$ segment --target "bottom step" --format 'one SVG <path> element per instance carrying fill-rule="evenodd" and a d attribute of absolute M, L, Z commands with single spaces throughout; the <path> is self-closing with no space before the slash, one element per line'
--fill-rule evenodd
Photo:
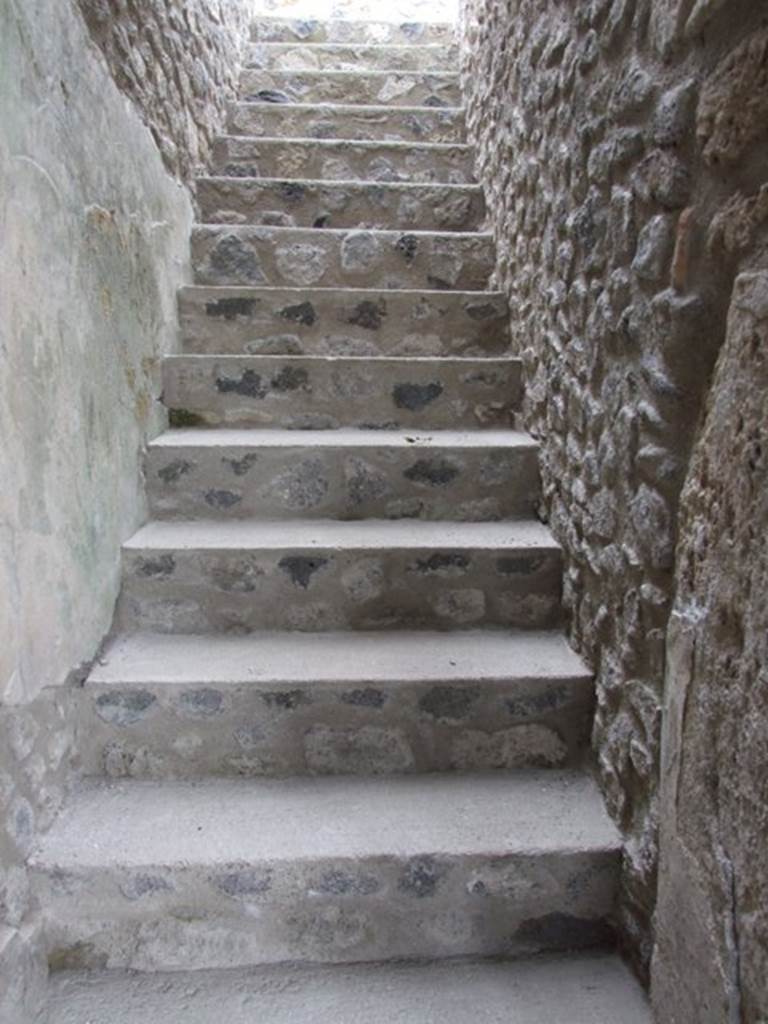
<path fill-rule="evenodd" d="M 518 955 L 608 945 L 622 846 L 593 781 L 584 774 L 549 770 L 490 775 L 296 778 L 261 780 L 213 780 L 202 783 L 134 782 L 83 787 L 55 823 L 30 861 L 33 888 L 45 912 L 51 964 L 63 968 L 202 969 L 297 961 L 337 963 L 485 955 Z"/>
<path fill-rule="evenodd" d="M 526 961 L 413 965 L 364 965 L 348 968 L 312 968 L 287 966 L 242 970 L 141 974 L 117 972 L 78 972 L 53 975 L 47 1024 L 142 1024 L 152 1021 L 168 1024 L 207 1024 L 220 1020 L 233 1024 L 311 1024 L 395 1024 L 650 1024 L 650 1012 L 640 987 L 617 957 L 598 954 L 542 957 Z"/>

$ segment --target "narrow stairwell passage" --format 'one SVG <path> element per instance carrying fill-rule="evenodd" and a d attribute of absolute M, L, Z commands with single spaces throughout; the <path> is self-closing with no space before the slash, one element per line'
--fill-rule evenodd
<path fill-rule="evenodd" d="M 621 844 L 587 768 L 593 693 L 589 674 L 561 635 L 559 548 L 539 519 L 536 444 L 515 426 L 521 395 L 520 363 L 510 353 L 504 296 L 486 290 L 495 257 L 464 131 L 451 27 L 264 21 L 258 21 L 229 135 L 217 142 L 214 172 L 198 182 L 200 220 L 191 237 L 196 283 L 178 296 L 183 352 L 164 361 L 164 396 L 173 425 L 148 448 L 145 471 L 152 519 L 124 545 L 123 584 L 113 642 L 80 693 L 79 742 L 85 781 L 32 860 L 34 886 L 45 911 L 52 966 L 81 970 L 56 975 L 51 1022 L 244 1021 L 484 1021 L 646 1022 L 644 997 L 610 948 Z M 547 958 L 506 964 L 478 958 L 548 954 Z M 454 956 L 479 959 L 456 967 L 439 963 Z"/>

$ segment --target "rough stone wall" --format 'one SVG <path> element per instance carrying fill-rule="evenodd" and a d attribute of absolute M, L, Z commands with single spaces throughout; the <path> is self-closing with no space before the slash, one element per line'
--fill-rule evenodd
<path fill-rule="evenodd" d="M 768 1018 L 768 622 L 768 300 L 768 272 L 740 275 L 734 291 L 725 345 L 718 362 L 705 428 L 697 443 L 681 501 L 676 595 L 669 636 L 661 795 L 661 861 L 652 990 L 657 1019 L 664 1024 L 759 1024 Z"/>
<path fill-rule="evenodd" d="M 598 702 L 593 739 L 607 801 L 627 840 L 620 926 L 641 970 L 650 962 L 658 856 L 658 783 L 666 633 L 673 592 L 679 497 L 710 377 L 725 334 L 726 314 L 734 276 L 755 255 L 768 220 L 766 137 L 768 133 L 768 33 L 764 5 L 747 0 L 465 0 L 462 17 L 463 71 L 471 136 L 478 146 L 480 180 L 485 184 L 499 255 L 497 281 L 510 298 L 513 335 L 524 362 L 527 392 L 524 419 L 542 443 L 543 510 L 566 552 L 565 596 L 574 643 L 596 670 Z"/>
<path fill-rule="evenodd" d="M 46 965 L 37 911 L 30 896 L 25 863 L 37 835 L 48 827 L 61 806 L 66 790 L 72 765 L 73 714 L 65 687 L 43 691 L 34 701 L 20 707 L 0 707 L 0 1024 L 23 1024 L 37 1020 L 45 999 Z"/>
<path fill-rule="evenodd" d="M 133 100 L 152 133 L 169 171 L 187 181 L 207 165 L 213 138 L 220 133 L 227 105 L 234 95 L 239 67 L 239 55 L 245 41 L 250 0 L 109 0 L 76 0 L 91 34 L 105 56 L 117 86 Z"/>

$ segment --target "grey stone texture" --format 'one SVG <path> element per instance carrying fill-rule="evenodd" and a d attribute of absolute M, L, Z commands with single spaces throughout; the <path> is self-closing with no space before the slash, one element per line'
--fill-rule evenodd
<path fill-rule="evenodd" d="M 477 232 L 418 232 L 367 230 L 347 230 L 277 227 L 238 227 L 207 225 L 194 228 L 192 239 L 192 257 L 197 282 L 210 285 L 260 285 L 294 287 L 298 285 L 360 288 L 399 289 L 421 287 L 442 290 L 481 290 L 486 287 L 494 267 L 493 236 Z"/>
<path fill-rule="evenodd" d="M 541 443 L 544 513 L 564 549 L 564 593 L 572 640 L 597 672 L 597 712 L 593 740 L 609 805 L 627 840 L 620 920 L 625 941 L 641 971 L 647 973 L 653 942 L 651 923 L 657 885 L 660 745 L 667 626 L 674 592 L 681 488 L 718 351 L 724 341 L 727 306 L 735 273 L 765 247 L 766 88 L 764 8 L 747 0 L 725 4 L 687 0 L 608 0 L 575 4 L 558 0 L 465 0 L 461 31 L 464 86 L 470 142 L 474 142 L 498 252 L 497 286 L 510 297 L 512 344 L 524 362 L 524 424 Z"/>
<path fill-rule="evenodd" d="M 180 409 L 197 417 L 201 425 L 290 429 L 328 429 L 350 427 L 373 430 L 433 430 L 508 427 L 519 398 L 520 363 L 509 359 L 462 359 L 301 356 L 226 356 L 180 355 L 166 358 L 163 368 L 164 399 L 170 410 Z"/>
<path fill-rule="evenodd" d="M 282 17 L 278 14 L 254 19 L 251 24 L 250 37 L 253 42 L 294 43 L 350 44 L 367 46 L 374 45 L 451 45 L 455 43 L 455 27 L 448 19 L 441 21 L 411 17 L 407 20 L 376 20 L 369 17 L 358 21 L 348 15 L 330 18 L 306 17 Z"/>
<path fill-rule="evenodd" d="M 224 519 L 151 522 L 124 544 L 123 586 L 115 621 L 119 629 L 182 633 L 242 633 L 260 629 L 321 630 L 464 629 L 491 626 L 538 628 L 558 627 L 560 620 L 561 553 L 547 530 L 533 520 L 510 523 L 433 523 L 422 521 L 270 521 Z"/>
<path fill-rule="evenodd" d="M 229 518 L 261 516 L 265 518 L 402 519 L 481 521 L 533 516 L 539 498 L 538 449 L 527 435 L 508 431 L 442 431 L 434 433 L 350 429 L 286 431 L 216 430 L 188 428 L 165 433 L 150 445 L 145 469 L 151 513 L 158 518 L 189 518 L 214 514 Z"/>
<path fill-rule="evenodd" d="M 38 838 L 51 824 L 64 803 L 72 773 L 75 722 L 74 707 L 65 688 L 45 689 L 33 699 L 21 705 L 0 707 L 0 1020 L 5 1024 L 31 1024 L 38 1021 L 46 1000 L 47 960 L 39 903 L 31 890 L 27 868 L 28 857 Z"/>
<path fill-rule="evenodd" d="M 538 952 L 604 945 L 611 935 L 608 921 L 618 876 L 621 845 L 593 781 L 584 773 L 565 770 L 532 771 L 505 774 L 423 775 L 241 780 L 102 782 L 82 787 L 33 857 L 34 889 L 46 907 L 46 936 L 52 960 L 71 966 L 172 970 L 294 961 L 331 963 Z"/>
<path fill-rule="evenodd" d="M 473 154 L 470 146 L 457 143 L 405 141 L 316 139 L 268 139 L 243 136 L 226 136 L 215 141 L 213 153 L 213 170 L 218 175 L 294 179 L 333 178 L 337 180 L 443 182 L 454 184 L 467 184 L 473 182 Z"/>
<path fill-rule="evenodd" d="M 358 71 L 362 67 L 372 70 L 388 71 L 456 72 L 458 57 L 457 48 L 438 44 L 406 45 L 394 43 L 384 44 L 337 43 L 304 45 L 295 41 L 268 45 L 254 43 L 247 48 L 243 63 L 246 69 L 276 70 L 292 72 L 318 70 Z"/>
<path fill-rule="evenodd" d="M 105 56 L 116 85 L 132 100 L 150 129 L 169 172 L 187 182 L 208 163 L 212 139 L 219 133 L 228 105 L 236 93 L 238 69 L 248 30 L 248 0 L 186 0 L 182 5 L 170 0 L 76 0 L 93 40 Z"/>
<path fill-rule="evenodd" d="M 717 364 L 703 428 L 697 440 L 681 500 L 676 594 L 668 642 L 661 798 L 661 865 L 652 992 L 659 1019 L 675 1024 L 735 1021 L 760 1024 L 768 1009 L 768 795 L 765 767 L 768 750 L 768 608 L 765 597 L 768 580 L 765 527 L 768 516 L 768 471 L 765 434 L 768 427 L 768 273 L 765 269 L 737 277 L 730 308 L 727 336 Z"/>
<path fill-rule="evenodd" d="M 455 71 L 439 72 L 368 70 L 278 70 L 244 69 L 240 82 L 241 95 L 246 102 L 264 101 L 279 104 L 300 103 L 306 105 L 344 102 L 376 106 L 454 108 L 460 105 L 461 96 L 458 75 Z"/>
<path fill-rule="evenodd" d="M 616 956 L 589 953 L 541 956 L 511 964 L 492 961 L 421 965 L 362 965 L 346 968 L 281 966 L 218 972 L 183 972 L 142 974 L 114 971 L 66 972 L 53 980 L 49 1024 L 135 1024 L 139 1020 L 178 1024 L 209 1024 L 221 1016 L 231 1024 L 252 1024 L 254 1004 L 269 1024 L 311 1024 L 323 1019 L 339 1024 L 388 1024 L 395 1020 L 416 1020 L 421 1024 L 535 1024 L 545 1021 L 566 1021 L 570 1024 L 649 1024 L 649 1011 L 642 992 Z"/>
<path fill-rule="evenodd" d="M 296 104 L 252 103 L 240 102 L 231 107 L 228 123 L 231 133 L 274 138 L 370 140 L 445 143 L 463 143 L 466 137 L 463 112 L 459 109 L 444 109 L 419 106 L 410 108 L 381 106 Z"/>
<path fill-rule="evenodd" d="M 356 356 L 484 356 L 509 349 L 509 318 L 505 295 L 499 292 L 339 289 L 326 288 L 224 287 L 186 287 L 179 291 L 179 317 L 184 349 L 191 354 L 214 351 L 224 354 L 318 354 Z"/>
<path fill-rule="evenodd" d="M 589 735 L 593 694 L 591 676 L 559 635 L 546 633 L 394 633 L 254 634 L 250 636 L 136 635 L 117 639 L 94 668 L 85 687 L 78 694 L 79 755 L 85 775 L 142 778 L 327 774 L 379 774 L 448 771 L 480 771 L 524 768 L 580 767 Z"/>
<path fill-rule="evenodd" d="M 198 178 L 197 191 L 201 222 L 209 224 L 253 224 L 318 228 L 379 228 L 396 230 L 472 232 L 482 228 L 484 215 L 483 193 L 478 185 L 465 185 L 401 182 L 343 182 L 319 180 L 290 180 L 230 177 Z M 242 243 L 248 253 L 247 243 Z"/>
<path fill-rule="evenodd" d="M 538 516 L 541 493 L 534 438 L 519 430 L 521 363 L 510 356 L 507 297 L 491 288 L 483 190 L 472 182 L 460 107 L 454 72 L 420 67 L 424 46 L 454 45 L 447 26 L 282 24 L 253 32 L 267 66 L 245 71 L 240 97 L 256 85 L 258 101 L 235 104 L 228 129 L 243 141 L 215 144 L 220 174 L 195 181 L 199 226 L 192 232 L 195 285 L 180 292 L 181 356 L 158 292 L 168 295 L 186 276 L 185 256 L 166 239 L 152 250 L 167 276 L 132 262 L 132 231 L 142 232 L 145 196 L 153 196 L 151 230 L 162 230 L 171 192 L 180 201 L 176 228 L 189 230 L 188 196 L 166 175 L 143 127 L 115 148 L 126 167 L 119 181 L 107 154 L 97 176 L 133 206 L 118 258 L 69 242 L 75 269 L 112 270 L 92 305 L 99 312 L 100 348 L 121 369 L 109 343 L 142 354 L 141 370 L 152 382 L 139 426 L 121 388 L 109 385 L 73 417 L 74 435 L 90 446 L 71 480 L 86 498 L 99 486 L 89 533 L 71 529 L 84 564 L 99 575 L 102 618 L 113 609 L 115 572 L 92 557 L 102 523 L 130 535 L 147 506 L 113 474 L 136 467 L 135 449 L 168 408 L 172 428 L 149 445 L 144 467 L 150 520 L 123 543 L 122 582 L 110 641 L 96 661 L 38 713 L 53 730 L 27 728 L 8 820 L 29 874 L 11 871 L 2 897 L 19 919 L 0 934 L 3 969 L 18 971 L 32 1011 L 43 954 L 53 970 L 232 968 L 293 960 L 345 964 L 359 961 L 502 956 L 612 946 L 622 842 L 585 762 L 594 691 L 589 671 L 562 639 L 562 548 Z M 241 8 L 210 3 L 140 7 L 88 5 L 89 25 L 121 84 L 153 128 L 169 166 L 188 178 L 206 152 L 236 71 Z M 261 30 L 271 38 L 363 46 L 374 65 L 383 55 L 370 46 L 416 46 L 408 68 L 275 68 Z M 677 135 L 685 90 L 658 117 L 658 155 L 643 166 L 642 187 L 668 213 L 691 194 L 691 175 L 661 143 Z M 282 139 L 323 138 L 302 174 L 269 176 L 255 165 L 264 125 L 269 125 L 271 161 L 296 159 Z M 633 507 L 654 564 L 669 565 L 663 510 L 647 486 Z M 75 396 L 103 379 L 86 316 L 71 346 Z M 136 112 L 108 81 L 101 58 L 86 109 L 138 124 Z M 668 293 L 654 304 L 654 316 L 699 325 L 702 306 Z M 642 69 L 624 76 L 615 109 L 639 110 L 652 87 Z M 68 602 L 72 637 L 102 622 L 83 600 Z M 638 156 L 638 133 L 629 129 L 605 158 L 625 162 Z M 122 223 L 123 205 L 102 201 L 97 224 Z M 98 413 L 120 437 L 99 445 Z M 676 224 L 673 261 L 684 264 L 685 238 Z M 80 22 L 79 52 L 95 56 Z M 70 765 L 82 776 L 64 793 Z M 15 282 L 28 272 L 22 247 Z M 32 358 L 43 351 L 30 331 Z"/>

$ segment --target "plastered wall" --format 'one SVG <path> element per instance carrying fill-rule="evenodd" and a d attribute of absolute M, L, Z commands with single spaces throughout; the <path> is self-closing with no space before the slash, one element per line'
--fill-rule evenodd
<path fill-rule="evenodd" d="M 119 583 L 120 545 L 146 518 L 140 465 L 143 446 L 166 423 L 159 401 L 159 358 L 176 347 L 176 289 L 187 280 L 193 204 L 181 177 L 204 154 L 223 107 L 210 90 L 235 77 L 237 52 L 225 72 L 225 46 L 234 45 L 243 20 L 237 4 L 197 3 L 176 25 L 172 2 L 143 3 L 144 15 L 154 11 L 154 51 L 145 49 L 150 18 L 141 18 L 143 42 L 132 39 L 123 20 L 108 61 L 94 40 L 91 20 L 122 5 L 77 3 L 73 0 L 0 0 L 0 519 L 0 1023 L 19 1024 L 33 1019 L 43 995 L 45 965 L 37 953 L 37 909 L 29 901 L 24 863 L 37 837 L 57 812 L 76 764 L 67 694 L 109 630 Z M 154 61 L 183 85 L 152 98 L 165 88 L 159 72 L 153 71 L 138 94 L 131 86 L 137 67 Z M 183 61 L 176 61 L 186 30 L 198 32 Z M 176 106 L 165 142 L 155 122 L 165 124 Z M 114 63 L 121 44 L 122 72 Z"/>

